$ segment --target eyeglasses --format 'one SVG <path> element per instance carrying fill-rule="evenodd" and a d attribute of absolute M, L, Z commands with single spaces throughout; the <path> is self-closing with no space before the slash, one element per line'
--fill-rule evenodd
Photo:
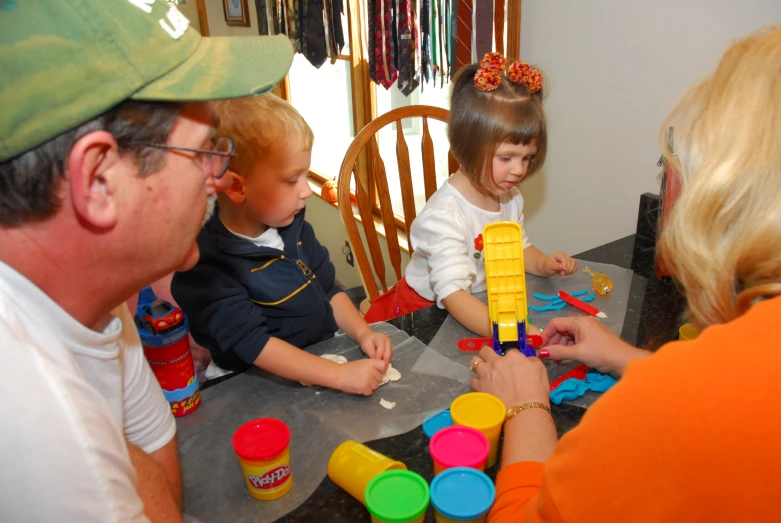
<path fill-rule="evenodd" d="M 227 170 L 230 162 L 236 155 L 234 154 L 235 144 L 232 138 L 223 136 L 213 139 L 214 147 L 210 149 L 187 148 L 158 143 L 135 142 L 130 145 L 137 146 L 155 148 L 176 151 L 196 153 L 194 159 L 200 158 L 204 172 L 209 173 L 216 179 L 220 179 Z"/>

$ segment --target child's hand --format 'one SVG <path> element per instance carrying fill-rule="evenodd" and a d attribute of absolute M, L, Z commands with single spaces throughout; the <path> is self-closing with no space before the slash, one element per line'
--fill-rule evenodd
<path fill-rule="evenodd" d="M 384 361 L 386 363 L 390 362 L 392 354 L 392 343 L 389 337 L 383 334 L 369 331 L 358 340 L 361 348 L 366 355 L 370 358 Z"/>
<path fill-rule="evenodd" d="M 573 274 L 577 269 L 577 264 L 575 260 L 563 252 L 554 252 L 549 258 L 545 260 L 543 269 L 545 274 L 549 276 L 563 276 Z"/>
<path fill-rule="evenodd" d="M 346 363 L 338 366 L 339 374 L 337 385 L 338 389 L 348 393 L 370 396 L 379 386 L 387 369 L 388 365 L 386 362 L 376 359 L 364 359 Z"/>

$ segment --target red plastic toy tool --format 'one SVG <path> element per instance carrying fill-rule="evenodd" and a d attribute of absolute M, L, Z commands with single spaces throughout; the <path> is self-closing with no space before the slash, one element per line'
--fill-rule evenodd
<path fill-rule="evenodd" d="M 458 348 L 463 351 L 478 351 L 485 346 L 492 346 L 492 338 L 466 338 L 458 341 Z M 542 337 L 538 335 L 527 335 L 527 342 L 535 349 L 542 345 Z"/>
<path fill-rule="evenodd" d="M 606 319 L 607 315 L 598 309 L 579 299 L 565 292 L 560 290 L 558 293 L 559 298 L 563 300 L 567 303 L 589 314 L 599 317 L 599 318 Z"/>

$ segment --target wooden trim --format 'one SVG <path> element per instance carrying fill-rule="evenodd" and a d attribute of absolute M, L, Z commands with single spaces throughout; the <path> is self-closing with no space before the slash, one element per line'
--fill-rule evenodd
<path fill-rule="evenodd" d="M 286 74 L 283 78 L 274 88 L 272 92 L 276 95 L 285 100 L 290 100 L 289 78 L 289 74 Z"/>
<path fill-rule="evenodd" d="M 522 4 L 522 0 L 508 0 L 507 9 L 507 58 L 508 62 L 513 62 L 520 59 L 520 55 Z"/>
<path fill-rule="evenodd" d="M 196 0 L 196 4 L 199 21 L 199 28 L 202 36 L 210 36 L 208 18 L 205 4 L 205 0 Z"/>
<path fill-rule="evenodd" d="M 497 52 L 503 55 L 505 54 L 504 44 L 505 26 L 505 0 L 494 0 L 494 25 L 495 47 Z"/>

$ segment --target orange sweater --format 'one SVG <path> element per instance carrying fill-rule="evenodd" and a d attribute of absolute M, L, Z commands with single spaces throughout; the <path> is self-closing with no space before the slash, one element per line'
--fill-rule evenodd
<path fill-rule="evenodd" d="M 652 357 L 629 364 L 621 380 L 589 409 L 578 426 L 563 436 L 547 463 L 520 462 L 502 469 L 497 478 L 497 499 L 488 519 L 489 523 L 518 522 L 628 523 L 633 522 L 742 522 L 781 522 L 781 296 L 755 305 L 746 315 L 728 324 L 708 328 L 694 341 L 668 343 Z"/>

